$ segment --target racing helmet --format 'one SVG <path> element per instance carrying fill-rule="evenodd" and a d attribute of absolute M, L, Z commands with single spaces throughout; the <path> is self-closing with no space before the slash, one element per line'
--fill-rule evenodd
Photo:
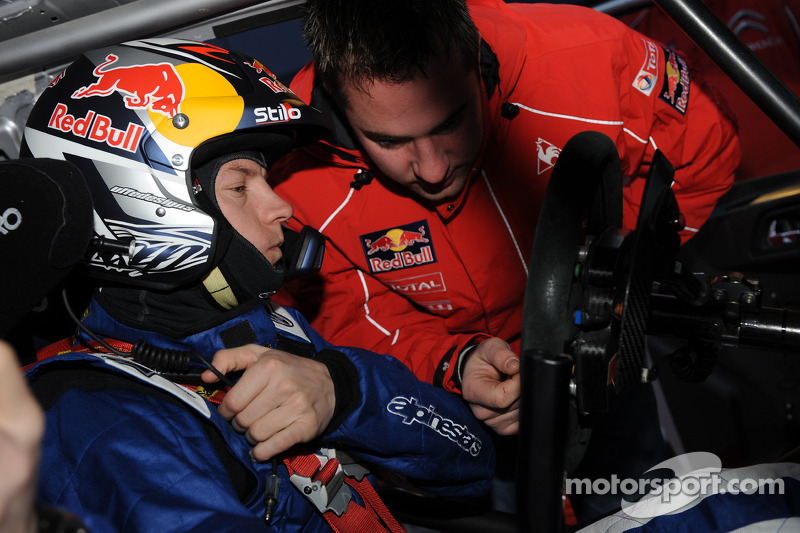
<path fill-rule="evenodd" d="M 274 270 L 258 251 L 231 228 L 216 206 L 212 181 L 198 179 L 198 169 L 206 168 L 218 159 L 239 152 L 261 160 L 266 167 L 283 154 L 324 134 L 329 128 L 326 117 L 300 100 L 259 61 L 208 43 L 154 37 L 87 52 L 54 78 L 38 99 L 27 120 L 20 152 L 22 157 L 51 158 L 71 161 L 83 174 L 89 187 L 94 211 L 94 239 L 87 257 L 89 275 L 137 287 L 170 290 L 204 278 L 227 260 L 228 271 L 246 268 L 237 274 L 240 289 L 251 293 L 274 292 L 282 281 L 280 264 Z"/>

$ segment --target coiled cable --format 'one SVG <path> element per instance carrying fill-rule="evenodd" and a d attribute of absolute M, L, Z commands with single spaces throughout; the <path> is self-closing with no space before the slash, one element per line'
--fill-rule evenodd
<path fill-rule="evenodd" d="M 187 373 L 190 368 L 191 358 L 199 360 L 207 368 L 224 384 L 231 387 L 235 384 L 223 374 L 204 357 L 197 352 L 176 350 L 158 347 L 141 340 L 135 342 L 130 352 L 125 352 L 115 348 L 88 329 L 74 313 L 71 308 L 68 299 L 66 289 L 62 289 L 62 299 L 69 316 L 81 331 L 111 353 L 123 357 L 131 357 L 136 361 L 160 373 Z"/>

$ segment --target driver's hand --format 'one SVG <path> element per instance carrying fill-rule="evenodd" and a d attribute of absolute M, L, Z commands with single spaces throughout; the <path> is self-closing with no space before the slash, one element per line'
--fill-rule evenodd
<path fill-rule="evenodd" d="M 37 522 L 34 505 L 40 450 L 40 441 L 44 431 L 44 416 L 39 405 L 29 390 L 20 370 L 19 362 L 13 350 L 7 343 L 0 341 L 0 469 L 3 473 L 3 479 L 0 483 L 0 531 L 33 533 L 37 530 Z"/>
<path fill-rule="evenodd" d="M 520 380 L 520 365 L 519 358 L 504 340 L 499 338 L 490 338 L 481 342 L 466 363 L 462 374 L 462 393 L 464 400 L 468 402 L 475 417 L 484 422 L 497 433 L 501 435 L 517 434 L 519 427 Z"/>
<path fill-rule="evenodd" d="M 253 344 L 242 347 L 222 350 L 215 354 L 212 363 L 221 373 L 245 369 L 244 374 L 226 395 L 219 407 L 220 414 L 232 423 L 234 429 L 245 434 L 247 439 L 254 447 L 250 455 L 256 460 L 264 461 L 287 450 L 296 444 L 313 440 L 323 432 L 333 417 L 335 402 L 334 385 L 326 366 L 312 359 L 296 356 L 282 351 L 269 349 Z M 202 376 L 203 381 L 210 383 L 217 381 L 217 377 L 208 369 Z"/>

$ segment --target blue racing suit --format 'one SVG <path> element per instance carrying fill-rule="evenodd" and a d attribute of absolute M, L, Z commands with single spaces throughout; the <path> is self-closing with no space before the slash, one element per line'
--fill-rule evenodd
<path fill-rule="evenodd" d="M 27 371 L 29 382 L 46 412 L 39 490 L 40 502 L 66 508 L 83 518 L 92 531 L 178 532 L 197 531 L 324 531 L 330 528 L 320 512 L 290 481 L 286 467 L 279 465 L 280 490 L 273 520 L 268 526 L 264 519 L 266 482 L 272 464 L 251 461 L 249 443 L 218 413 L 214 403 L 131 360 L 110 354 L 69 352 L 50 357 Z M 453 497 L 477 497 L 488 491 L 496 460 L 490 438 L 459 397 L 418 380 L 404 365 L 394 358 L 354 348 L 333 347 L 312 330 L 298 312 L 271 304 L 251 306 L 234 318 L 187 338 L 175 339 L 163 334 L 131 328 L 113 319 L 95 299 L 82 323 L 102 338 L 134 342 L 141 340 L 162 348 L 193 350 L 210 360 L 216 351 L 230 346 L 232 337 L 274 348 L 305 347 L 316 358 L 334 359 L 355 378 L 349 385 L 352 399 L 348 412 L 334 416 L 341 421 L 308 450 L 324 447 L 343 451 L 374 471 L 388 470 L 424 492 Z M 354 490 L 353 501 L 361 501 Z"/>

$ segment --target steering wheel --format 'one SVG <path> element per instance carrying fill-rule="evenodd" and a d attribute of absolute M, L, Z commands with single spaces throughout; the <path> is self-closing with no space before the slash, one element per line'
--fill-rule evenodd
<path fill-rule="evenodd" d="M 622 229 L 622 176 L 619 157 L 614 141 L 599 132 L 587 131 L 574 136 L 564 147 L 555 166 L 545 194 L 533 244 L 524 307 L 521 346 L 521 418 L 518 489 L 528 500 L 519 502 L 521 524 L 535 531 L 559 531 L 563 529 L 561 494 L 564 472 L 575 470 L 582 457 L 592 432 L 586 421 L 592 413 L 607 410 L 608 397 L 642 381 L 642 359 L 651 285 L 658 271 L 678 251 L 680 215 L 670 187 L 675 170 L 658 150 L 651 164 L 635 232 Z"/>

